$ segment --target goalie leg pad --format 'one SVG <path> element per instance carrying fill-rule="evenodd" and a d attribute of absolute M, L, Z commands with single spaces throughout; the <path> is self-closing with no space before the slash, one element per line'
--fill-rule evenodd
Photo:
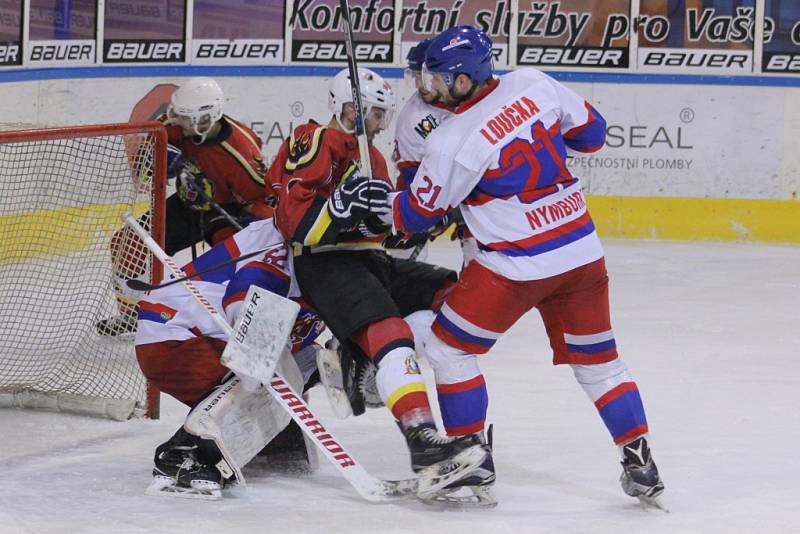
<path fill-rule="evenodd" d="M 246 484 L 240 469 L 245 465 L 279 433 L 287 426 L 291 418 L 265 388 L 261 387 L 251 392 L 242 387 L 241 380 L 234 376 L 223 384 L 201 402 L 191 411 L 184 424 L 185 430 L 191 434 L 212 442 L 218 450 L 220 458 L 216 465 L 226 478 L 234 477 L 239 484 Z M 301 391 L 303 385 L 301 373 L 290 353 L 286 350 L 279 360 L 277 370 L 295 390 Z"/>

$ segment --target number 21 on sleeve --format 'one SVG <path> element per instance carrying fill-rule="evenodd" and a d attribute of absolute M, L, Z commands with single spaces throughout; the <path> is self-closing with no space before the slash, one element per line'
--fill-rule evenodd
<path fill-rule="evenodd" d="M 427 176 L 423 175 L 422 179 L 425 183 L 425 185 L 418 188 L 416 193 L 417 197 L 420 201 L 422 206 L 433 211 L 437 199 L 441 191 L 441 186 L 439 185 L 433 186 L 431 179 Z"/>

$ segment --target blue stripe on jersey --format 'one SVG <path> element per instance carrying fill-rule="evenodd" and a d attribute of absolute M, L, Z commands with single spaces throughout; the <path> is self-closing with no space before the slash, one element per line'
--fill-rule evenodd
<path fill-rule="evenodd" d="M 586 125 L 579 127 L 580 132 L 573 136 L 567 132 L 568 136 L 565 140 L 566 145 L 575 150 L 583 152 L 598 150 L 603 146 L 606 136 L 606 120 L 599 114 L 595 108 L 587 104 L 587 108 L 589 111 L 589 121 Z"/>
<path fill-rule="evenodd" d="M 485 421 L 488 404 L 488 395 L 485 383 L 476 387 L 465 391 L 450 393 L 437 393 L 443 423 L 447 430 L 457 427 L 464 427 Z"/>
<path fill-rule="evenodd" d="M 588 354 L 595 354 L 616 348 L 615 340 L 613 339 L 607 341 L 591 344 L 585 344 L 581 345 L 573 344 L 567 344 L 568 351 L 573 353 Z"/>
<path fill-rule="evenodd" d="M 521 248 L 494 249 L 481 244 L 479 247 L 481 250 L 497 252 L 508 256 L 517 257 L 524 256 L 531 257 L 560 248 L 578 240 L 592 233 L 595 229 L 594 225 L 591 218 L 587 224 L 569 233 L 529 247 Z"/>
<path fill-rule="evenodd" d="M 225 247 L 224 242 L 215 246 L 194 260 L 190 264 L 194 269 L 195 273 L 215 265 L 231 259 L 232 257 L 228 249 Z M 232 278 L 236 271 L 236 264 L 229 265 L 209 272 L 201 276 L 192 279 L 199 280 L 215 283 L 222 283 L 226 282 Z"/>
<path fill-rule="evenodd" d="M 255 266 L 252 264 L 248 264 L 238 271 L 227 287 L 223 298 L 223 302 L 227 302 L 230 297 L 239 293 L 246 293 L 251 285 L 255 285 L 262 288 L 284 297 L 288 294 L 290 283 L 288 277 L 279 274 L 273 270 Z"/>
<path fill-rule="evenodd" d="M 529 193 L 543 189 L 560 181 L 572 179 L 564 165 L 566 154 L 565 141 L 559 131 L 552 132 L 544 127 L 540 120 L 531 125 L 530 131 L 533 141 L 517 137 L 508 143 L 501 149 L 497 168 L 487 170 L 475 188 L 480 193 L 499 198 L 519 194 L 522 200 L 528 202 L 535 200 L 536 196 Z"/>
<path fill-rule="evenodd" d="M 417 171 L 420 165 L 404 165 L 398 166 L 399 176 L 398 174 L 397 187 L 398 191 L 410 189 Z"/>
<path fill-rule="evenodd" d="M 168 318 L 163 315 L 162 314 L 152 310 L 148 310 L 140 308 L 138 314 L 138 320 L 143 320 L 160 323 L 162 324 L 166 324 L 170 318 Z"/>
<path fill-rule="evenodd" d="M 445 316 L 441 313 L 436 316 L 436 321 L 446 330 L 458 338 L 467 342 L 481 345 L 489 347 L 493 346 L 497 340 L 493 339 L 485 338 L 474 335 L 467 332 L 452 322 Z"/>
<path fill-rule="evenodd" d="M 613 437 L 617 438 L 639 426 L 647 423 L 642 401 L 638 390 L 633 390 L 627 392 L 610 402 L 598 411 L 606 426 Z"/>
<path fill-rule="evenodd" d="M 427 229 L 433 226 L 443 218 L 444 213 L 439 214 L 427 215 L 422 212 L 412 204 L 410 191 L 403 191 L 398 194 L 395 201 L 395 206 L 399 213 L 402 223 L 402 230 L 408 233 L 417 233 Z"/>

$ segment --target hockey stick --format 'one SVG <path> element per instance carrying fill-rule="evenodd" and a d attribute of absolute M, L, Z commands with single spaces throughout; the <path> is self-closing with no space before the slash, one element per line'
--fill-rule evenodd
<path fill-rule="evenodd" d="M 237 219 L 236 219 L 229 213 L 220 205 L 212 200 L 209 199 L 208 201 L 212 208 L 220 215 L 228 221 L 231 225 L 235 227 L 237 231 L 242 230 L 243 228 Z"/>
<path fill-rule="evenodd" d="M 371 502 L 383 502 L 408 496 L 417 491 L 417 479 L 391 481 L 379 479 L 369 474 L 324 426 L 313 413 L 304 401 L 279 374 L 275 373 L 270 377 L 253 376 L 264 384 L 269 383 L 268 390 L 323 454 L 338 470 L 362 497 Z M 159 260 L 172 271 L 175 276 L 180 277 L 186 275 L 174 261 L 137 222 L 130 213 L 126 212 L 122 219 L 130 226 Z M 234 330 L 191 282 L 187 278 L 181 282 L 198 302 L 232 340 L 234 335 Z"/>
<path fill-rule="evenodd" d="M 256 256 L 282 244 L 282 242 L 278 242 L 258 250 L 235 257 L 192 274 L 183 276 L 179 278 L 160 284 L 152 284 L 136 279 L 127 280 L 126 284 L 130 289 L 140 291 L 150 291 L 170 286 L 192 278 L 195 278 L 236 263 L 245 259 Z"/>
<path fill-rule="evenodd" d="M 350 75 L 350 81 L 356 114 L 355 125 L 355 131 L 358 141 L 362 172 L 368 176 L 373 177 L 367 136 L 365 131 L 363 103 L 362 104 L 360 85 L 358 74 L 356 58 L 355 59 L 352 25 L 348 0 L 340 0 L 340 6 L 343 16 L 343 22 L 345 34 L 345 43 L 348 67 Z"/>

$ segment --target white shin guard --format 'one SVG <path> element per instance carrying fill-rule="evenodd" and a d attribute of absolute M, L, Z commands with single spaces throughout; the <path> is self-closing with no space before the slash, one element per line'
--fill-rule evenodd
<path fill-rule="evenodd" d="M 450 346 L 443 342 L 435 335 L 431 334 L 426 342 L 425 351 L 429 363 L 434 371 L 437 384 L 452 384 L 462 382 L 473 378 L 481 374 L 476 355 Z"/>
<path fill-rule="evenodd" d="M 577 380 L 593 403 L 609 391 L 623 383 L 633 381 L 625 364 L 620 358 L 616 359 L 602 364 L 588 365 L 583 365 L 569 364 Z"/>

